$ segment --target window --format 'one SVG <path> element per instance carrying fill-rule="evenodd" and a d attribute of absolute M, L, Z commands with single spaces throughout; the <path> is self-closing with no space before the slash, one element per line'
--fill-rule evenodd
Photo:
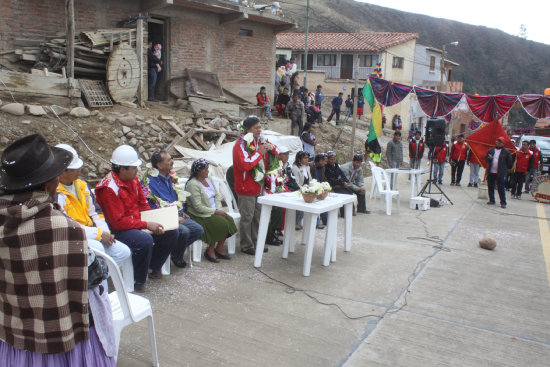
<path fill-rule="evenodd" d="M 249 29 L 240 29 L 239 31 L 239 35 L 242 36 L 252 37 L 253 35 L 253 31 Z"/>
<path fill-rule="evenodd" d="M 377 55 L 360 55 L 359 58 L 359 66 L 362 67 L 373 67 L 377 60 Z"/>
<path fill-rule="evenodd" d="M 435 72 L 435 67 L 436 57 L 434 56 L 430 56 L 430 66 L 429 71 L 431 72 Z"/>
<path fill-rule="evenodd" d="M 402 57 L 395 57 L 394 55 L 393 60 L 392 67 L 394 68 L 398 68 L 402 69 L 403 67 L 404 62 L 404 58 Z"/>
<path fill-rule="evenodd" d="M 317 57 L 317 66 L 336 66 L 336 55 L 334 54 L 318 54 Z"/>

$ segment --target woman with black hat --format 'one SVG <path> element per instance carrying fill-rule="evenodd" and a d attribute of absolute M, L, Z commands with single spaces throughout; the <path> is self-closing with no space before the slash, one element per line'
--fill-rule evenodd
<path fill-rule="evenodd" d="M 100 284 L 107 275 L 107 271 L 101 274 L 88 271 L 96 266 L 98 261 L 87 248 L 85 231 L 79 224 L 58 210 L 53 198 L 59 183 L 59 176 L 69 165 L 73 158 L 72 153 L 60 148 L 50 147 L 41 135 L 35 134 L 18 140 L 5 149 L 1 156 L 0 187 L 0 283 L 3 295 L 0 299 L 0 312 L 2 319 L 0 326 L 0 362 L 6 366 L 65 366 L 71 364 L 82 366 L 115 366 L 116 351 L 112 326 L 112 313 L 106 291 Z M 96 315 L 96 325 L 90 311 Z"/>

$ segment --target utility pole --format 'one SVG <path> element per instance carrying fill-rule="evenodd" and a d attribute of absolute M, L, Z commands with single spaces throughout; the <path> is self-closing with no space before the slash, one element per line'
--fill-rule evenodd
<path fill-rule="evenodd" d="M 307 88 L 307 75 L 308 53 L 308 43 L 309 29 L 310 7 L 310 0 L 307 0 L 306 22 L 305 44 L 304 61 L 304 66 L 303 64 L 304 72 L 303 86 Z"/>
<path fill-rule="evenodd" d="M 354 145 L 356 132 L 357 116 L 358 101 L 359 97 L 358 86 L 358 82 L 359 54 L 356 54 L 354 62 L 354 82 L 355 94 L 354 98 L 353 117 L 352 123 L 351 142 L 351 149 L 350 153 L 352 159 L 354 155 Z"/>
<path fill-rule="evenodd" d="M 444 44 L 442 48 L 442 54 L 440 68 L 440 82 L 439 91 L 442 91 L 443 89 L 443 76 L 445 72 L 445 59 L 446 45 Z"/>

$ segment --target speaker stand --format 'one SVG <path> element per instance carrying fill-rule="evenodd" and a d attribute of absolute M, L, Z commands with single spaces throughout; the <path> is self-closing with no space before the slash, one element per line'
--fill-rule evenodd
<path fill-rule="evenodd" d="M 431 160 L 430 161 L 430 173 L 428 181 L 425 183 L 418 195 L 418 196 L 431 195 L 440 194 L 444 196 L 451 204 L 451 205 L 455 205 L 452 201 L 445 193 L 437 183 L 435 179 L 433 179 L 433 161 L 438 152 L 437 153 L 435 148 L 434 153 Z M 432 184 L 438 190 L 433 192 L 432 191 Z M 440 150 L 443 148 L 441 147 L 438 149 Z"/>

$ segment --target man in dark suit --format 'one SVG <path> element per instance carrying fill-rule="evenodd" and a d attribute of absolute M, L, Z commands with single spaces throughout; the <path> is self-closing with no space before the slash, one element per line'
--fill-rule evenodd
<path fill-rule="evenodd" d="M 501 207 L 506 209 L 506 200 L 505 179 L 507 174 L 511 168 L 513 163 L 511 153 L 504 147 L 505 137 L 499 137 L 496 142 L 496 146 L 488 150 L 485 159 L 488 164 L 487 170 L 488 172 L 487 176 L 489 200 L 488 205 L 495 205 L 495 197 L 494 195 L 495 183 L 497 184 Z"/>

